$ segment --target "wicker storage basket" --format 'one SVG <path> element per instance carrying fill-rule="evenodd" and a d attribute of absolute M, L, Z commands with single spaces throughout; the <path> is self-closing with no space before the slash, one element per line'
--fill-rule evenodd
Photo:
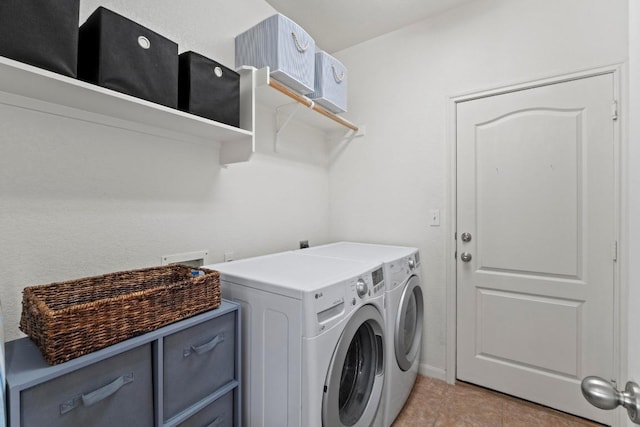
<path fill-rule="evenodd" d="M 221 302 L 218 271 L 180 265 L 165 266 L 120 272 L 70 281 L 27 287 L 23 290 L 22 312 L 20 327 L 39 347 L 46 361 L 52 365 L 64 362 L 205 311 L 217 308 Z"/>

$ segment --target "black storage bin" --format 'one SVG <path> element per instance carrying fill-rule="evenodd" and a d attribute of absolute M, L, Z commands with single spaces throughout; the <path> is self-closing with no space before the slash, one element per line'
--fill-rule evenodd
<path fill-rule="evenodd" d="M 75 78 L 77 73 L 79 0 L 0 0 L 0 55 L 35 66 Z"/>
<path fill-rule="evenodd" d="M 239 127 L 240 115 L 239 96 L 240 78 L 238 73 L 217 62 L 197 53 L 189 51 L 181 54 L 179 58 L 179 109 L 232 126 Z"/>
<path fill-rule="evenodd" d="M 103 7 L 98 7 L 80 28 L 79 43 L 78 78 L 111 89 L 177 109 L 178 91 L 178 47 L 176 43 L 131 20 Z"/>

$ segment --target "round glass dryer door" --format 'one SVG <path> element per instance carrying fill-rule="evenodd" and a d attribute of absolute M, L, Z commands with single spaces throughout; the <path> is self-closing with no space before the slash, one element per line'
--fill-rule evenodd
<path fill-rule="evenodd" d="M 323 426 L 332 427 L 370 426 L 377 414 L 381 398 L 384 379 L 384 337 L 383 318 L 377 309 L 371 305 L 365 305 L 355 312 L 345 327 L 334 351 L 327 375 L 324 391 L 322 412 Z"/>
<path fill-rule="evenodd" d="M 418 276 L 411 276 L 404 288 L 400 301 L 396 318 L 394 333 L 394 346 L 397 363 L 401 370 L 405 371 L 409 370 L 414 362 L 419 356 L 420 352 L 423 323 L 424 310 L 423 305 L 423 296 L 420 285 L 420 280 Z"/>

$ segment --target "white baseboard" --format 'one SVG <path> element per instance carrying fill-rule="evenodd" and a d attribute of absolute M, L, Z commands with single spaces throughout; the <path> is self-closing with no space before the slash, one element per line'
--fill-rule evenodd
<path fill-rule="evenodd" d="M 425 376 L 438 379 L 446 382 L 446 371 L 443 369 L 434 367 L 424 363 L 419 364 L 419 374 Z"/>

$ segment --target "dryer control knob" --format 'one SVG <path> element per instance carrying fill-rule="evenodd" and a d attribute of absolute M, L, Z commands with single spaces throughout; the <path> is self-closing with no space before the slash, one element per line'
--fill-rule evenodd
<path fill-rule="evenodd" d="M 356 283 L 356 291 L 358 295 L 361 299 L 363 297 L 367 294 L 368 290 L 368 287 L 366 282 L 362 279 L 358 279 Z"/>
<path fill-rule="evenodd" d="M 408 261 L 408 265 L 410 269 L 414 269 L 416 265 L 415 266 L 415 262 L 413 258 L 410 258 Z"/>

